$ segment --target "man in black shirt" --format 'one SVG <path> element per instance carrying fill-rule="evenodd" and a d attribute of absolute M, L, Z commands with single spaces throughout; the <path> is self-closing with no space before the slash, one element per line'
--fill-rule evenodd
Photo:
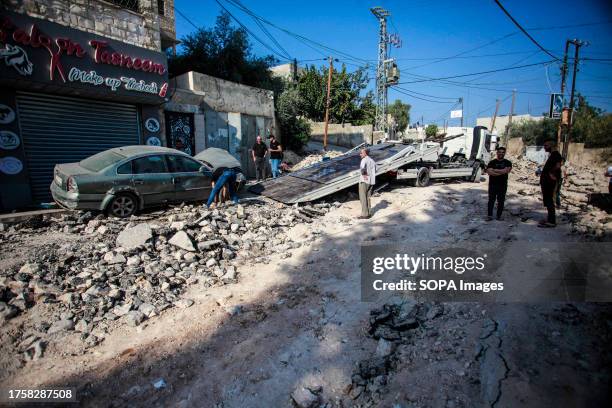
<path fill-rule="evenodd" d="M 508 174 L 512 169 L 512 164 L 509 160 L 505 159 L 506 148 L 501 146 L 496 149 L 496 158 L 490 161 L 487 166 L 486 172 L 489 176 L 488 203 L 487 221 L 492 220 L 493 210 L 496 200 L 497 202 L 497 209 L 496 216 L 497 220 L 501 220 L 504 205 L 508 182 Z"/>
<path fill-rule="evenodd" d="M 266 162 L 265 157 L 268 149 L 265 143 L 263 143 L 261 136 L 257 135 L 256 142 L 252 148 L 252 157 L 255 164 L 256 173 L 257 181 L 264 181 L 266 177 Z"/>
<path fill-rule="evenodd" d="M 542 191 L 543 203 L 546 208 L 548 213 L 546 221 L 541 221 L 537 226 L 550 228 L 556 226 L 556 218 L 554 197 L 558 182 L 561 177 L 561 168 L 563 159 L 559 152 L 555 149 L 555 142 L 551 140 L 547 140 L 544 144 L 544 150 L 550 154 L 540 174 L 540 183 Z"/>
<path fill-rule="evenodd" d="M 270 147 L 269 152 L 270 150 L 270 161 L 272 173 L 273 178 L 280 176 L 280 166 L 282 158 L 282 145 L 278 142 L 272 133 L 270 136 L 270 144 L 269 142 Z"/>

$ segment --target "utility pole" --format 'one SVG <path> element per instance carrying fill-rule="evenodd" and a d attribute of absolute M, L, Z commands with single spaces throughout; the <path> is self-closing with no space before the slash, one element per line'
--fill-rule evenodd
<path fill-rule="evenodd" d="M 389 59 L 388 54 L 388 43 L 398 48 L 401 47 L 401 40 L 397 34 L 388 35 L 387 30 L 387 19 L 390 15 L 390 12 L 381 7 L 374 7 L 369 9 L 379 22 L 378 59 L 376 77 L 376 101 L 375 130 L 386 132 L 388 127 L 387 118 L 387 108 L 388 104 L 387 91 L 389 86 L 396 84 L 399 80 L 399 70 L 393 59 Z"/>
<path fill-rule="evenodd" d="M 566 82 L 567 67 L 569 46 L 571 41 L 566 39 L 563 63 L 561 69 L 561 88 L 560 93 L 564 99 L 564 95 Z M 557 146 L 560 145 L 563 127 L 563 121 L 560 117 L 559 124 L 557 134 Z"/>
<path fill-rule="evenodd" d="M 514 88 L 512 95 L 512 100 L 511 105 L 508 122 L 506 130 L 506 134 L 504 136 L 504 147 L 507 146 L 511 131 L 512 119 L 513 119 L 515 104 L 516 91 Z"/>
<path fill-rule="evenodd" d="M 370 9 L 373 14 L 379 21 L 379 33 L 378 56 L 378 60 L 376 78 L 376 98 L 377 102 L 375 118 L 375 130 L 386 131 L 387 125 L 386 109 L 387 107 L 387 79 L 385 63 L 387 56 L 387 23 L 386 19 L 390 14 L 388 11 L 380 7 L 375 7 Z"/>
<path fill-rule="evenodd" d="M 327 150 L 328 128 L 329 115 L 330 103 L 330 99 L 331 81 L 333 69 L 333 60 L 331 56 L 328 58 L 329 64 L 328 77 L 327 86 L 326 109 L 325 114 L 325 118 L 324 135 L 323 146 L 324 150 Z"/>
<path fill-rule="evenodd" d="M 494 115 L 491 122 L 491 126 L 490 129 L 492 133 L 494 130 L 496 118 L 497 117 L 500 104 L 500 100 L 498 99 L 496 99 L 496 106 Z"/>
<path fill-rule="evenodd" d="M 567 160 L 569 145 L 571 142 L 571 133 L 573 122 L 574 99 L 576 79 L 579 61 L 579 48 L 582 46 L 588 44 L 584 42 L 576 39 L 573 42 L 575 49 L 574 63 L 573 70 L 573 74 L 570 98 L 568 127 L 563 147 L 563 157 Z"/>
<path fill-rule="evenodd" d="M 461 117 L 460 126 L 463 127 L 463 125 L 464 117 L 463 119 L 464 113 L 464 109 L 463 98 L 460 98 L 461 104 Z"/>

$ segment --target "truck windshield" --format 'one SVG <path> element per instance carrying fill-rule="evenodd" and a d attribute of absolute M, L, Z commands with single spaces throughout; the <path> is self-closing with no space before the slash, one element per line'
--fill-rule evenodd
<path fill-rule="evenodd" d="M 94 172 L 97 172 L 125 158 L 126 157 L 110 150 L 108 150 L 96 154 L 83 160 L 79 163 L 81 167 Z"/>

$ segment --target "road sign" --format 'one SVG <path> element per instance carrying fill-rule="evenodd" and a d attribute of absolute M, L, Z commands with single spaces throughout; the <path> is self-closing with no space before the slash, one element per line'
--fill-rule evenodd
<path fill-rule="evenodd" d="M 550 97 L 549 118 L 557 119 L 561 118 L 564 103 L 564 99 L 563 94 L 552 93 Z"/>
<path fill-rule="evenodd" d="M 454 110 L 450 112 L 450 118 L 461 118 L 462 116 L 462 110 Z"/>

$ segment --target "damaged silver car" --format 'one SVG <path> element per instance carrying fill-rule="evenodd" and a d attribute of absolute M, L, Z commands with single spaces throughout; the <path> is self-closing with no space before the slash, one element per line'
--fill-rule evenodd
<path fill-rule="evenodd" d="M 219 149 L 207 153 L 207 149 L 194 158 L 175 149 L 153 146 L 138 145 L 114 148 L 104 151 L 76 163 L 58 164 L 54 170 L 54 179 L 50 187 L 53 198 L 60 206 L 70 209 L 93 210 L 103 211 L 110 215 L 122 218 L 132 216 L 137 210 L 171 203 L 206 200 L 211 190 L 211 179 L 201 171 L 203 166 L 212 172 L 221 165 L 235 164 L 238 168 L 239 162 L 226 151 Z M 239 180 L 245 180 L 241 174 Z"/>

